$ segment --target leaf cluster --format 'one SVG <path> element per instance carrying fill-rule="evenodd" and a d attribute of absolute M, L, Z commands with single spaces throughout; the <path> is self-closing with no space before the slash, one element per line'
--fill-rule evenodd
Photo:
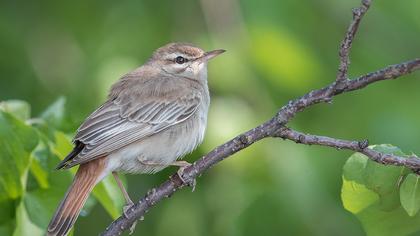
<path fill-rule="evenodd" d="M 30 118 L 30 105 L 23 101 L 13 100 L 0 102 L 0 228 L 0 235 L 45 235 L 45 230 L 55 210 L 71 182 L 76 171 L 75 167 L 69 171 L 56 171 L 55 167 L 71 150 L 73 146 L 68 136 L 59 129 L 65 122 L 65 98 L 60 98 L 51 105 L 37 118 Z M 96 186 L 91 197 L 84 208 L 81 215 L 87 215 L 97 201 L 103 206 L 113 219 L 119 216 L 124 202 L 116 184 L 110 176 Z"/>
<path fill-rule="evenodd" d="M 349 158 L 344 166 L 342 191 L 341 195 L 343 204 L 345 208 L 356 216 L 362 224 L 367 235 L 408 235 L 420 230 L 420 214 L 418 214 L 420 207 L 420 189 L 419 176 L 402 166 L 387 166 L 374 162 L 364 155 L 359 153 L 355 153 Z M 413 155 L 406 155 L 397 147 L 386 144 L 382 144 L 369 147 L 375 150 L 384 153 L 391 153 L 409 158 Z"/>

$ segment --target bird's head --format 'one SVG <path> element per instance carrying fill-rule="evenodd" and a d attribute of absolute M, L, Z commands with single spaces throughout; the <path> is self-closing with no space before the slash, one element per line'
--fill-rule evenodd
<path fill-rule="evenodd" d="M 226 51 L 222 49 L 214 50 L 207 52 L 201 49 L 190 44 L 184 43 L 169 43 L 155 51 L 150 59 L 149 58 L 148 64 L 152 66 L 157 67 L 167 73 L 172 75 L 177 76 L 187 77 L 191 79 L 207 79 L 207 62 L 211 59 Z"/>

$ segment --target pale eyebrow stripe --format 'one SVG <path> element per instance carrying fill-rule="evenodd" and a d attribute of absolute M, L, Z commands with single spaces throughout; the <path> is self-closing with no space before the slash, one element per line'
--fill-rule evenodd
<path fill-rule="evenodd" d="M 170 54 L 169 54 L 163 59 L 168 60 L 172 60 L 179 56 L 181 56 L 189 60 L 194 60 L 195 58 L 183 53 L 172 53 Z"/>

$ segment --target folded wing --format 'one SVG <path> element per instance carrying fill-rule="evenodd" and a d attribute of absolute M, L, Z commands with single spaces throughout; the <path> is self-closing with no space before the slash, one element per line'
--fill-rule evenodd
<path fill-rule="evenodd" d="M 131 96 L 123 94 L 105 103 L 89 116 L 87 120 L 80 126 L 74 139 L 74 143 L 81 143 L 85 145 L 78 154 L 66 159 L 59 165 L 63 168 L 67 168 L 104 156 L 129 144 L 139 141 L 143 139 L 184 121 L 194 114 L 200 103 L 200 97 L 198 93 L 189 93 L 181 97 L 171 96 L 167 98 L 160 96 Z"/>

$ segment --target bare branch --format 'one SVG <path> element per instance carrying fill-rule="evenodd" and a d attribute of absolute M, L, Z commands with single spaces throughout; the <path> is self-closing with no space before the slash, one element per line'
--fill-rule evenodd
<path fill-rule="evenodd" d="M 289 128 L 283 127 L 278 130 L 274 137 L 280 137 L 284 139 L 288 139 L 301 144 L 326 146 L 336 148 L 337 150 L 346 149 L 362 153 L 364 154 L 374 161 L 386 165 L 404 166 L 418 173 L 420 165 L 420 159 L 415 156 L 412 156 L 409 158 L 391 154 L 387 154 L 379 152 L 369 148 L 367 140 L 357 141 L 353 141 L 331 138 L 332 137 L 321 136 L 306 134 L 299 132 Z"/>
<path fill-rule="evenodd" d="M 292 100 L 286 105 L 281 108 L 273 118 L 253 129 L 241 134 L 229 141 L 219 146 L 195 162 L 189 167 L 184 170 L 182 179 L 176 174 L 173 175 L 166 181 L 159 186 L 151 190 L 138 202 L 134 205 L 122 216 L 113 222 L 102 234 L 107 236 L 114 235 L 119 235 L 126 230 L 138 219 L 143 219 L 144 215 L 156 204 L 160 201 L 171 196 L 175 192 L 190 183 L 194 182 L 195 179 L 215 164 L 260 140 L 269 137 L 279 137 L 308 145 L 319 145 L 331 147 L 338 149 L 347 149 L 365 154 L 372 160 L 384 164 L 390 165 L 405 166 L 417 173 L 420 168 L 420 159 L 415 157 L 411 158 L 407 158 L 389 154 L 384 154 L 368 148 L 368 144 L 367 140 L 359 141 L 351 141 L 320 136 L 305 134 L 295 131 L 285 126 L 296 114 L 313 105 L 324 102 L 330 103 L 334 96 L 356 90 L 362 89 L 368 85 L 379 81 L 386 80 L 395 79 L 415 71 L 420 70 L 420 58 L 394 65 L 389 66 L 377 71 L 366 74 L 351 80 L 347 79 L 347 73 L 349 62 L 348 56 L 354 36 L 358 28 L 361 19 L 370 5 L 370 0 L 362 0 L 362 6 L 354 10 L 354 18 L 347 32 L 340 49 L 340 65 L 339 72 L 335 81 L 326 87 L 312 91 L 299 98 Z"/>
<path fill-rule="evenodd" d="M 339 52 L 340 62 L 336 80 L 337 81 L 336 86 L 339 86 L 340 83 L 348 78 L 348 68 L 350 63 L 349 54 L 352 44 L 355 35 L 359 27 L 359 25 L 364 15 L 369 8 L 371 4 L 371 0 L 362 0 L 361 6 L 357 8 L 353 9 L 353 19 L 347 30 L 345 37 L 341 43 Z"/>
<path fill-rule="evenodd" d="M 344 81 L 342 87 L 338 89 L 335 85 L 335 82 L 321 89 L 312 91 L 297 99 L 291 101 L 285 106 L 283 106 L 277 114 L 277 118 L 280 123 L 285 124 L 297 114 L 295 113 L 302 111 L 308 107 L 323 102 L 331 103 L 332 97 L 343 93 L 361 89 L 377 81 L 394 79 L 420 69 L 420 58 L 418 58 L 413 60 L 394 65 L 389 66 L 377 71 L 369 73 L 352 80 L 348 80 Z"/>

